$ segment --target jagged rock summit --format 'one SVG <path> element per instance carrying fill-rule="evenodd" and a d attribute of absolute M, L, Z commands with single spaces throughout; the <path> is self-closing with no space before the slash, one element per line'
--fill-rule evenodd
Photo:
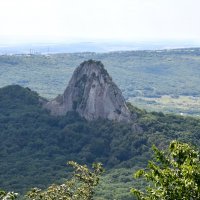
<path fill-rule="evenodd" d="M 74 72 L 70 81 L 63 95 L 59 95 L 58 97 L 53 100 L 48 102 L 45 107 L 50 110 L 52 115 L 65 115 L 69 111 L 75 111 L 88 120 L 94 120 L 100 118 L 118 121 L 130 121 L 130 113 L 126 105 L 125 100 L 120 90 L 117 86 L 112 80 L 107 71 L 105 70 L 103 64 L 99 61 L 89 60 L 85 61 L 78 66 Z"/>

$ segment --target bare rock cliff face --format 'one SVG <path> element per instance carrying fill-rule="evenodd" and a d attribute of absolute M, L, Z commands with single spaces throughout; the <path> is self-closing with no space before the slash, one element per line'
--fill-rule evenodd
<path fill-rule="evenodd" d="M 82 63 L 75 70 L 71 79 L 63 95 L 59 95 L 58 97 L 51 101 L 46 104 L 45 107 L 50 110 L 52 115 L 65 115 L 69 111 L 75 111 L 88 120 L 94 120 L 100 118 L 118 121 L 130 121 L 130 113 L 127 107 L 124 99 L 120 90 L 117 86 L 112 80 L 108 73 L 104 68 L 103 64 L 98 61 L 89 60 Z"/>

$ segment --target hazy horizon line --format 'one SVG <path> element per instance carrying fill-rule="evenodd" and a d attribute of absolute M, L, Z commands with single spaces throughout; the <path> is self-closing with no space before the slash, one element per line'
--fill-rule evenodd
<path fill-rule="evenodd" d="M 153 40 L 128 41 L 114 40 L 106 40 L 102 39 L 100 40 L 92 40 L 62 41 L 34 41 L 36 42 L 31 41 L 24 43 L 13 43 L 5 44 L 7 43 L 2 44 L 0 43 L 0 55 L 4 55 L 27 54 L 48 54 L 71 53 L 83 53 L 87 52 L 100 53 L 104 53 L 124 51 L 143 51 L 170 50 L 196 48 L 200 48 L 200 42 L 192 40 L 171 39 L 159 40 L 161 39 Z"/>

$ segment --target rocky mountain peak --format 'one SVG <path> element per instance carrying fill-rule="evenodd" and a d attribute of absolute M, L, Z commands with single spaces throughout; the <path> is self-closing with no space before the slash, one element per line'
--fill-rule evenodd
<path fill-rule="evenodd" d="M 69 111 L 75 111 L 88 120 L 94 120 L 100 118 L 118 121 L 130 121 L 130 113 L 127 107 L 124 99 L 120 90 L 109 75 L 100 61 L 89 60 L 85 61 L 78 66 L 74 72 L 70 81 L 64 93 L 46 104 L 45 107 L 50 110 L 53 115 L 65 115 Z"/>

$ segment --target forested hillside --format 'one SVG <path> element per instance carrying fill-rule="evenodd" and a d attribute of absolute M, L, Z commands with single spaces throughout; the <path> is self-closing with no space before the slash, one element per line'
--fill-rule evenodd
<path fill-rule="evenodd" d="M 151 156 L 151 146 L 154 144 L 161 148 L 165 148 L 172 139 L 176 139 L 188 142 L 200 147 L 200 120 L 192 117 L 183 117 L 174 115 L 152 112 L 148 112 L 139 109 L 129 104 L 130 110 L 137 115 L 136 119 L 131 123 L 118 123 L 107 120 L 98 120 L 89 122 L 72 112 L 63 117 L 54 117 L 49 115 L 48 111 L 42 109 L 42 102 L 46 100 L 40 97 L 37 93 L 17 85 L 4 87 L 0 89 L 0 137 L 0 178 L 1 176 L 0 188 L 17 191 L 22 193 L 34 186 L 44 187 L 54 182 L 62 182 L 63 179 L 68 176 L 69 171 L 66 165 L 66 161 L 73 160 L 82 163 L 90 164 L 95 161 L 103 162 L 106 172 L 96 194 L 105 199 L 134 199 L 129 194 L 130 187 L 135 184 L 131 174 L 140 167 L 144 167 Z"/>

